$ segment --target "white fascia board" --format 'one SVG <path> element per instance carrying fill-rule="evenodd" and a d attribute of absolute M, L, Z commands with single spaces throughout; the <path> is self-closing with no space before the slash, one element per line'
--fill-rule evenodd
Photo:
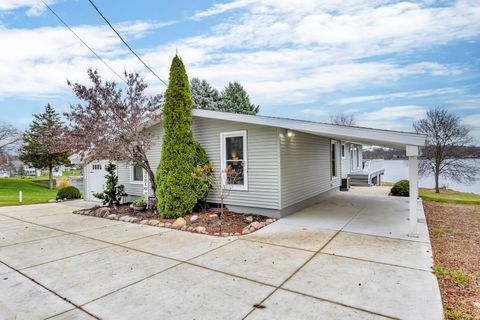
<path fill-rule="evenodd" d="M 396 148 L 405 149 L 406 145 L 421 146 L 425 145 L 426 136 L 414 133 L 369 128 L 337 125 L 321 123 L 299 120 L 252 115 L 238 114 L 196 109 L 192 110 L 192 116 L 253 124 L 282 128 L 299 131 L 336 138 L 336 139 L 353 141 L 356 143 L 362 143 Z"/>

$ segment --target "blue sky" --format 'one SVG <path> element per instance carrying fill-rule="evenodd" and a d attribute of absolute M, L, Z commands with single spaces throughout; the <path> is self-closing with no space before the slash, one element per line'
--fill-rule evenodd
<path fill-rule="evenodd" d="M 423 116 L 427 109 L 434 106 L 443 106 L 457 114 L 472 128 L 475 139 L 480 140 L 480 1 L 414 1 L 410 2 L 349 0 L 342 1 L 284 0 L 182 1 L 129 1 L 95 0 L 97 5 L 129 43 L 162 78 L 167 80 L 169 64 L 177 49 L 183 59 L 190 77 L 200 77 L 221 90 L 229 81 L 238 81 L 245 86 L 253 102 L 260 105 L 261 114 L 321 121 L 328 121 L 329 114 L 339 112 L 354 113 L 358 125 L 399 130 L 411 130 L 412 121 Z M 1 0 L 0 5 L 0 40 L 2 44 L 0 92 L 0 119 L 24 129 L 32 119 L 31 114 L 41 111 L 45 104 L 50 103 L 59 111 L 66 111 L 75 100 L 65 80 L 87 82 L 85 70 L 90 67 L 98 68 L 106 80 L 119 80 L 107 69 L 37 0 Z M 45 0 L 65 21 L 119 73 L 125 70 L 142 72 L 149 83 L 151 93 L 163 92 L 165 87 L 144 68 L 105 24 L 87 0 Z"/>

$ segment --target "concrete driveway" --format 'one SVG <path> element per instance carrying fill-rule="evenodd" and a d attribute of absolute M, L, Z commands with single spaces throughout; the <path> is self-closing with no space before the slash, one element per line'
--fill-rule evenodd
<path fill-rule="evenodd" d="M 82 203 L 76 202 L 0 208 L 0 319 L 275 319 L 442 319 L 442 307 L 437 281 L 431 270 L 431 249 L 425 224 L 421 218 L 420 238 L 406 238 L 408 210 L 408 200 L 379 195 L 359 194 L 354 191 L 336 196 L 274 223 L 255 233 L 243 237 L 222 238 L 71 214 L 73 207 Z"/>

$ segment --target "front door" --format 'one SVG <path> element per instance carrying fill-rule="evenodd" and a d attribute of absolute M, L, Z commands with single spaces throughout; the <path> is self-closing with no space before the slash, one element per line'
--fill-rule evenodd
<path fill-rule="evenodd" d="M 106 173 L 105 168 L 106 164 L 101 162 L 97 162 L 95 163 L 90 163 L 88 166 L 88 182 L 87 195 L 85 195 L 86 200 L 96 201 L 100 200 L 96 198 L 91 194 L 93 193 L 102 192 L 105 187 L 105 177 Z"/>

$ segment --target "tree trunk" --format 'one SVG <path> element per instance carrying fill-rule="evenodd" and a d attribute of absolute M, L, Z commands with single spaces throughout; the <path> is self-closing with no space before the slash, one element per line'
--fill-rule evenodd
<path fill-rule="evenodd" d="M 435 191 L 436 193 L 440 193 L 439 188 L 439 175 L 438 171 L 436 172 L 435 173 Z"/>
<path fill-rule="evenodd" d="M 53 189 L 53 176 L 52 172 L 53 170 L 52 166 L 49 166 L 49 188 L 52 189 Z"/>

